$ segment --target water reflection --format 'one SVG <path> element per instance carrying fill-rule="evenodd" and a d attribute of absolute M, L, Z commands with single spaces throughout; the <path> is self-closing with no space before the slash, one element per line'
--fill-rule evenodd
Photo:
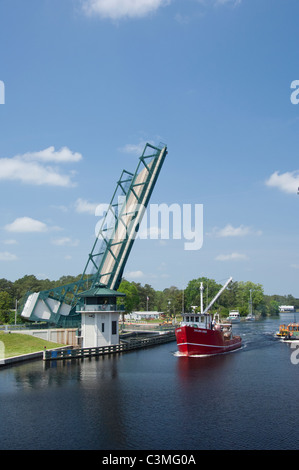
<path fill-rule="evenodd" d="M 267 320 L 250 324 L 241 324 L 235 327 L 235 332 L 243 336 L 244 348 L 228 354 L 198 358 L 178 357 L 175 353 L 177 349 L 174 343 L 114 356 L 51 362 L 37 361 L 0 370 L 0 432 L 2 449 L 180 449 L 279 448 L 281 441 L 286 449 L 294 446 L 295 432 L 299 425 L 299 417 L 294 413 L 291 419 L 280 413 L 286 402 L 295 403 L 299 384 L 298 370 L 290 361 L 290 348 L 273 337 L 280 321 Z"/>

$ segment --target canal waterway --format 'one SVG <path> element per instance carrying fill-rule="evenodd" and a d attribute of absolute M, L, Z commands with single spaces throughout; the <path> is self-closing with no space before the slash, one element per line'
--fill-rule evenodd
<path fill-rule="evenodd" d="M 274 337 L 280 323 L 293 321 L 293 316 L 285 314 L 279 318 L 234 324 L 234 333 L 242 335 L 244 344 L 241 350 L 215 357 L 194 358 L 178 357 L 175 342 L 114 356 L 77 360 L 49 362 L 37 361 L 0 369 L 0 446 L 1 450 L 12 449 L 160 450 L 243 449 L 299 449 L 299 415 L 298 410 L 299 372 L 299 352 Z"/>

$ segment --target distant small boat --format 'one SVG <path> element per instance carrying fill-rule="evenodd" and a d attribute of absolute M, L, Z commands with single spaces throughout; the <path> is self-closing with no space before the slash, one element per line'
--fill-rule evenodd
<path fill-rule="evenodd" d="M 276 336 L 287 340 L 299 340 L 299 324 L 297 323 L 291 323 L 287 325 L 284 324 L 280 325 L 279 330 L 276 334 Z"/>
<path fill-rule="evenodd" d="M 252 311 L 252 301 L 251 288 L 250 290 L 250 294 L 249 309 L 249 313 L 246 317 L 246 321 L 253 321 L 255 320 L 255 316 Z"/>
<path fill-rule="evenodd" d="M 255 316 L 254 314 L 253 316 L 252 312 L 250 315 L 249 313 L 246 317 L 246 321 L 254 321 L 256 319 Z"/>
<path fill-rule="evenodd" d="M 240 321 L 240 314 L 238 310 L 234 310 L 229 312 L 229 316 L 227 317 L 227 321 L 230 321 L 232 323 L 239 323 Z"/>

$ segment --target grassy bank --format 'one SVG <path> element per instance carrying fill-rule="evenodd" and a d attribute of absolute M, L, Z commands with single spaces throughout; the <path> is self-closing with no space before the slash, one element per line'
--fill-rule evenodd
<path fill-rule="evenodd" d="M 60 344 L 51 342 L 25 334 L 12 333 L 8 333 L 0 332 L 0 341 L 4 343 L 4 356 L 5 358 L 42 351 L 45 347 L 49 349 L 65 346 Z"/>

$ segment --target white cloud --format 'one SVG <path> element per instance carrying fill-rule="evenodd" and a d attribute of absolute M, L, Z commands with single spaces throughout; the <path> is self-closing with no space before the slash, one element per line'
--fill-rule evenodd
<path fill-rule="evenodd" d="M 216 0 L 215 3 L 217 5 L 228 5 L 237 6 L 237 5 L 241 4 L 241 0 Z"/>
<path fill-rule="evenodd" d="M 49 229 L 48 228 L 46 224 L 40 221 L 33 219 L 29 217 L 23 217 L 15 219 L 15 221 L 10 224 L 8 224 L 4 227 L 6 231 L 11 232 L 21 233 L 40 232 L 45 232 Z"/>
<path fill-rule="evenodd" d="M 76 239 L 74 240 L 70 239 L 72 238 L 67 237 L 63 237 L 61 238 L 52 240 L 52 244 L 59 246 L 78 246 L 79 242 L 80 241 Z"/>
<path fill-rule="evenodd" d="M 221 5 L 236 6 L 240 4 L 242 0 L 197 0 L 198 2 L 204 5 L 208 5 L 217 6 Z"/>
<path fill-rule="evenodd" d="M 66 187 L 74 186 L 72 179 L 74 172 L 70 172 L 70 174 L 61 174 L 59 169 L 44 164 L 51 162 L 56 164 L 59 163 L 77 162 L 82 158 L 81 154 L 71 152 L 67 147 L 63 147 L 60 151 L 55 151 L 54 147 L 50 147 L 38 152 L 29 152 L 22 155 L 17 155 L 11 158 L 4 158 L 0 159 L 0 180 L 11 180 L 20 181 L 24 183 L 36 185 L 46 185 Z"/>
<path fill-rule="evenodd" d="M 175 16 L 175 20 L 180 24 L 185 25 L 189 24 L 191 20 L 191 17 L 187 15 L 182 15 L 184 14 L 177 13 Z"/>
<path fill-rule="evenodd" d="M 66 147 L 62 147 L 60 150 L 56 151 L 54 146 L 51 146 L 43 150 L 36 152 L 28 152 L 22 155 L 18 155 L 14 158 L 20 158 L 24 160 L 31 161 L 51 162 L 60 163 L 78 162 L 82 159 L 82 155 L 76 152 L 72 152 L 71 150 Z"/>
<path fill-rule="evenodd" d="M 17 260 L 17 256 L 14 254 L 7 252 L 0 252 L 0 261 L 12 261 Z"/>
<path fill-rule="evenodd" d="M 269 178 L 265 183 L 266 185 L 271 187 L 275 187 L 282 191 L 286 193 L 296 193 L 299 186 L 299 171 L 287 172 L 280 174 L 276 170 Z"/>
<path fill-rule="evenodd" d="M 88 15 L 97 15 L 103 18 L 109 18 L 115 20 L 123 18 L 140 18 L 154 12 L 161 7 L 170 4 L 171 0 L 82 0 L 83 11 Z"/>
<path fill-rule="evenodd" d="M 126 272 L 124 276 L 127 279 L 138 279 L 143 277 L 144 275 L 144 273 L 142 271 L 138 270 L 136 271 Z"/>
<path fill-rule="evenodd" d="M 95 215 L 95 211 L 99 204 L 100 203 L 92 203 L 83 199 L 80 198 L 79 197 L 75 203 L 75 208 L 76 212 L 81 213 L 87 213 Z"/>
<path fill-rule="evenodd" d="M 146 143 L 142 142 L 138 144 L 127 144 L 123 147 L 119 148 L 119 151 L 137 156 L 143 155 L 142 154 L 143 151 Z"/>
<path fill-rule="evenodd" d="M 263 233 L 260 231 L 254 231 L 251 227 L 247 226 L 241 225 L 238 227 L 234 227 L 230 224 L 227 224 L 224 228 L 220 229 L 216 227 L 215 227 L 209 235 L 213 235 L 217 237 L 237 237 L 244 236 L 252 234 L 256 235 L 260 235 Z"/>
<path fill-rule="evenodd" d="M 3 243 L 7 245 L 15 245 L 19 243 L 15 240 L 13 239 L 6 239 L 8 240 L 4 240 Z"/>
<path fill-rule="evenodd" d="M 67 210 L 69 210 L 67 206 L 63 205 L 58 205 L 56 206 L 54 205 L 49 206 L 54 209 L 56 209 L 60 211 L 65 213 L 69 211 Z"/>
<path fill-rule="evenodd" d="M 137 235 L 137 238 L 146 239 L 163 239 L 168 238 L 169 240 L 169 234 L 165 233 L 167 232 L 156 226 L 150 226 L 149 229 L 146 225 L 146 219 L 143 219 L 145 225 L 141 224 L 140 229 Z"/>
<path fill-rule="evenodd" d="M 127 144 L 122 147 L 121 146 L 118 150 L 125 153 L 134 155 L 135 156 L 141 156 L 144 150 L 146 143 L 148 143 L 152 145 L 154 145 L 154 142 L 152 141 L 146 140 L 148 141 L 142 141 L 137 144 Z"/>
<path fill-rule="evenodd" d="M 227 254 L 221 254 L 217 256 L 216 256 L 215 260 L 220 261 L 226 261 L 237 260 L 235 261 L 242 260 L 247 260 L 248 258 L 246 255 L 234 252 L 235 253 Z"/>

